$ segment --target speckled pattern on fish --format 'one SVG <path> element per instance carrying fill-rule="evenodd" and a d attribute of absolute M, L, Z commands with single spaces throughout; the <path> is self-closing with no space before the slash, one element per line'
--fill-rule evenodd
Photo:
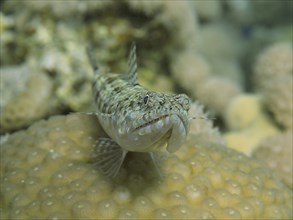
<path fill-rule="evenodd" d="M 138 84 L 137 79 L 136 47 L 133 42 L 128 61 L 128 70 L 126 74 L 118 74 L 110 73 L 104 74 L 100 73 L 96 67 L 96 79 L 93 87 L 94 97 L 97 108 L 96 114 L 103 128 L 110 138 L 100 138 L 96 143 L 94 153 L 95 162 L 99 169 L 107 176 L 115 176 L 118 172 L 128 151 L 141 152 L 149 152 L 157 167 L 158 164 L 156 152 L 163 150 L 167 146 L 167 151 L 170 153 L 177 151 L 184 142 L 188 133 L 189 125 L 188 111 L 190 107 L 191 100 L 184 94 L 167 94 L 150 91 Z"/>

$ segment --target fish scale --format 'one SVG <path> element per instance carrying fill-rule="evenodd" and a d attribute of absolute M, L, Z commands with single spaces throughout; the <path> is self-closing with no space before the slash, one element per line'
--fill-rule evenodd
<path fill-rule="evenodd" d="M 189 125 L 188 111 L 190 107 L 191 100 L 186 94 L 168 94 L 151 91 L 141 86 L 137 81 L 136 45 L 133 42 L 128 59 L 128 70 L 126 74 L 117 74 L 111 73 L 103 74 L 99 72 L 91 56 L 89 57 L 92 65 L 96 73 L 96 78 L 93 87 L 93 92 L 97 110 L 95 113 L 101 125 L 110 138 L 98 139 L 94 148 L 94 156 L 95 164 L 101 172 L 110 177 L 116 177 L 128 151 L 139 152 L 148 152 L 153 160 L 156 167 L 159 171 L 158 153 L 163 151 L 171 153 L 177 151 L 184 142 L 188 133 Z"/>

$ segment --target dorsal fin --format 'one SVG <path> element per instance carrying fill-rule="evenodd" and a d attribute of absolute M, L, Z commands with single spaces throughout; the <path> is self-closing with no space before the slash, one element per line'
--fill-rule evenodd
<path fill-rule="evenodd" d="M 130 51 L 128 59 L 128 70 L 126 75 L 124 75 L 124 79 L 130 83 L 132 84 L 136 84 L 137 82 L 137 67 L 136 50 L 136 46 L 135 42 L 132 42 Z"/>
<path fill-rule="evenodd" d="M 86 50 L 88 58 L 89 61 L 92 68 L 94 72 L 94 73 L 98 73 L 99 68 L 95 59 L 94 58 L 92 51 L 89 46 L 87 46 Z"/>

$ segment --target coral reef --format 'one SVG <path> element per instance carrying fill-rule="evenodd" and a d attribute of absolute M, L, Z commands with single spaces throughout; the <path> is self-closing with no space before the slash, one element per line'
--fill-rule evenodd
<path fill-rule="evenodd" d="M 235 20 L 241 24 L 260 24 L 273 25 L 281 23 L 288 23 L 289 19 L 288 19 L 292 14 L 292 1 L 280 1 L 282 2 L 277 1 L 257 0 L 258 1 L 250 0 L 246 1 L 238 0 L 236 1 L 225 1 L 226 5 L 227 3 L 228 12 L 233 20 Z M 261 9 L 266 8 L 266 11 Z"/>
<path fill-rule="evenodd" d="M 272 123 L 270 119 L 265 113 L 262 108 L 262 103 L 260 97 L 256 95 L 246 94 L 241 94 L 232 99 L 232 101 L 228 105 L 226 109 L 225 116 L 225 121 L 227 124 L 229 131 L 224 134 L 225 139 L 228 147 L 235 149 L 248 155 L 250 155 L 253 150 L 258 147 L 261 142 L 268 137 L 272 136 L 278 133 L 279 129 Z"/>
<path fill-rule="evenodd" d="M 54 76 L 54 83 L 56 88 L 55 92 L 55 96 L 61 104 L 69 108 L 74 111 L 85 111 L 92 102 L 92 83 L 94 76 L 93 70 L 89 64 L 87 54 L 86 56 L 84 45 L 78 44 L 74 41 L 65 41 L 62 47 L 58 48 L 56 47 L 48 48 L 45 53 L 41 56 L 39 60 L 32 58 L 29 61 L 43 70 Z M 68 29 L 64 27 L 59 28 L 66 33 L 64 33 L 65 36 L 76 35 L 73 31 Z"/>
<path fill-rule="evenodd" d="M 229 104 L 226 109 L 225 116 L 225 121 L 230 131 L 231 130 L 239 130 L 253 125 L 260 116 L 262 113 L 262 108 L 260 99 L 261 98 L 256 95 L 246 94 L 242 94 L 240 95 L 235 97 Z"/>
<path fill-rule="evenodd" d="M 5 132 L 19 129 L 29 125 L 35 121 L 49 115 L 53 112 L 57 113 L 57 103 L 53 96 L 53 83 L 49 77 L 43 73 L 25 66 L 18 67 L 14 67 L 1 69 L 1 80 L 5 81 L 1 83 L 1 90 L 5 90 L 5 94 L 1 92 L 1 99 L 6 100 L 1 104 L 0 127 L 0 132 Z M 19 83 L 22 79 L 25 83 Z"/>
<path fill-rule="evenodd" d="M 293 150 L 292 133 L 289 131 L 282 133 L 272 137 L 268 138 L 262 142 L 258 148 L 253 152 L 253 156 L 258 159 L 265 161 L 268 166 L 281 176 L 284 182 L 292 189 L 293 187 L 293 173 L 292 169 L 293 165 L 293 160 L 292 156 Z"/>
<path fill-rule="evenodd" d="M 92 98 L 91 86 L 93 79 L 93 73 L 88 62 L 85 50 L 87 46 L 94 50 L 101 72 L 120 72 L 127 69 L 126 61 L 128 52 L 128 46 L 131 41 L 136 40 L 140 49 L 150 51 L 146 53 L 142 52 L 140 58 L 142 64 L 149 67 L 141 70 L 147 73 L 153 72 L 164 73 L 159 76 L 156 83 L 151 79 L 145 84 L 161 87 L 163 91 L 169 91 L 174 89 L 172 82 L 165 83 L 167 76 L 162 68 L 169 53 L 177 48 L 186 48 L 191 46 L 195 35 L 196 19 L 193 12 L 186 2 L 178 2 L 158 1 L 150 3 L 149 1 L 125 1 L 118 3 L 111 1 L 73 1 L 70 5 L 62 1 L 43 1 L 36 3 L 29 1 L 17 2 L 13 1 L 3 3 L 3 14 L 1 11 L 1 32 L 5 37 L 1 43 L 1 56 L 0 61 L 3 65 L 24 63 L 36 66 L 42 71 L 46 72 L 53 79 L 54 87 L 54 95 L 60 105 L 69 111 L 86 111 L 91 108 Z M 166 40 L 163 46 L 167 50 L 157 51 L 152 50 Z M 149 39 L 149 44 L 140 43 L 141 39 Z M 183 14 L 178 13 L 178 7 L 187 12 Z M 71 20 L 59 20 L 69 16 Z M 141 19 L 137 20 L 132 18 L 139 15 Z"/>
<path fill-rule="evenodd" d="M 258 80 L 259 78 L 259 84 L 267 84 L 267 82 L 265 82 L 267 78 L 272 79 L 275 77 L 279 77 L 291 75 L 293 67 L 292 66 L 292 61 L 293 57 L 292 50 L 292 43 L 288 42 L 277 42 L 264 49 L 257 59 L 255 66 L 255 75 L 256 73 Z"/>
<path fill-rule="evenodd" d="M 245 44 L 237 32 L 236 28 L 223 22 L 213 22 L 213 23 L 201 26 L 198 27 L 198 36 L 196 39 L 196 49 L 189 49 L 178 52 L 172 57 L 171 67 L 172 75 L 180 86 L 187 90 L 194 99 L 198 100 L 204 104 L 218 115 L 223 115 L 225 107 L 231 100 L 235 96 L 241 93 L 243 89 L 243 74 L 238 61 L 242 55 L 244 46 Z M 217 41 L 213 40 L 215 36 L 217 36 Z M 219 94 L 219 87 L 221 91 Z"/>
<path fill-rule="evenodd" d="M 197 28 L 197 18 L 194 13 L 188 2 L 184 1 L 154 1 L 156 2 L 145 0 L 140 1 L 138 0 L 128 0 L 127 2 L 132 9 L 142 12 L 146 14 L 150 14 L 151 13 L 155 15 L 154 22 L 160 24 L 167 30 L 170 35 L 171 39 L 170 45 L 172 45 L 172 49 L 174 50 L 190 48 L 194 48 L 195 44 L 194 40 L 197 36 L 196 32 Z M 184 11 L 185 14 L 179 13 L 180 11 Z"/>
<path fill-rule="evenodd" d="M 17 57 L 15 51 L 16 51 L 19 51 L 19 48 L 17 48 L 13 51 L 8 50 L 10 49 L 9 47 L 17 38 L 18 37 L 14 35 L 13 29 L 15 26 L 15 19 L 14 17 L 10 15 L 10 16 L 2 12 L 2 9 L 0 12 L 0 32 L 1 36 L 0 47 L 1 48 L 0 53 L 0 64 L 6 63 L 4 64 L 10 64 L 11 62 L 10 58 L 11 59 L 17 60 Z M 12 52 L 14 56 L 9 56 Z"/>
<path fill-rule="evenodd" d="M 189 135 L 191 139 L 196 140 L 196 145 L 199 146 L 206 146 L 211 145 L 224 146 L 225 142 L 217 127 L 214 127 L 213 122 L 210 118 L 210 114 L 204 111 L 204 106 L 198 102 L 194 102 L 194 104 L 193 102 L 189 111 L 189 115 L 191 119 L 190 126 Z"/>
<path fill-rule="evenodd" d="M 240 86 L 236 83 L 231 80 L 219 77 L 213 76 L 212 72 L 211 67 L 208 62 L 201 54 L 187 50 L 173 57 L 173 61 L 171 66 L 172 70 L 172 75 L 176 80 L 178 84 L 188 91 L 192 98 L 198 100 L 209 108 L 213 111 L 218 114 L 223 115 L 225 108 L 232 98 L 240 94 L 242 90 Z M 219 88 L 221 88 L 221 92 L 219 93 Z"/>
<path fill-rule="evenodd" d="M 230 59 L 239 57 L 243 52 L 243 48 L 245 45 L 243 38 L 239 33 L 235 27 L 226 22 L 215 22 L 201 26 L 199 29 L 199 37 L 197 40 L 197 48 L 203 55 L 211 60 L 216 59 Z M 217 36 L 217 41 L 214 40 L 214 36 Z"/>
<path fill-rule="evenodd" d="M 167 1 L 163 0 L 83 1 L 74 0 L 70 2 L 42 0 L 38 1 L 2 1 L 0 15 L 0 65 L 0 110 L 1 178 L 0 219 L 131 219 L 148 218 L 167 219 L 292 219 L 292 146 L 293 107 L 292 98 L 292 29 L 291 25 L 292 1 L 277 2 L 264 0 L 232 1 Z M 128 48 L 133 40 L 137 45 L 139 82 L 147 88 L 155 91 L 184 93 L 203 104 L 193 103 L 189 113 L 191 122 L 189 139 L 180 150 L 163 161 L 161 167 L 164 178 L 160 178 L 148 154 L 130 153 L 117 178 L 111 179 L 102 176 L 94 166 L 92 149 L 96 139 L 105 135 L 95 117 L 81 114 L 55 116 L 45 121 L 50 115 L 78 111 L 94 111 L 91 87 L 94 75 L 87 58 L 85 50 L 88 46 L 97 62 L 101 73 L 126 71 Z M 216 120 L 212 121 L 207 118 L 216 116 Z M 220 129 L 213 127 L 214 122 Z M 245 92 L 254 92 L 250 96 Z M 223 136 L 219 130 L 225 131 Z M 211 114 L 205 113 L 206 108 Z"/>
<path fill-rule="evenodd" d="M 241 89 L 234 83 L 229 80 L 223 78 L 211 77 L 209 79 L 205 81 L 201 84 L 196 89 L 195 97 L 199 100 L 210 109 L 215 111 L 217 114 L 224 115 L 225 109 L 225 108 L 232 99 L 241 93 Z M 220 93 L 219 91 L 220 88 Z"/>
<path fill-rule="evenodd" d="M 94 116 L 73 114 L 68 116 L 55 116 L 46 121 L 41 121 L 34 124 L 27 130 L 20 131 L 10 136 L 1 147 L 1 199 L 2 207 L 1 218 L 20 219 L 46 218 L 51 219 L 78 218 L 97 219 L 128 218 L 163 218 L 168 219 L 172 218 L 183 219 L 194 218 L 205 219 L 209 218 L 226 219 L 244 219 L 267 218 L 279 219 L 292 218 L 292 192 L 278 179 L 276 175 L 256 160 L 247 157 L 231 149 L 215 146 L 198 147 L 195 140 L 190 139 L 177 154 L 171 155 L 163 162 L 162 169 L 165 176 L 162 180 L 157 174 L 148 155 L 140 153 L 129 155 L 124 166 L 116 179 L 108 179 L 103 176 L 93 167 L 91 155 L 93 145 L 97 137 L 105 135 Z"/>
<path fill-rule="evenodd" d="M 16 96 L 20 93 L 24 91 L 26 87 L 26 85 L 30 77 L 30 73 L 29 68 L 27 65 L 20 65 L 18 66 L 9 66 L 1 67 L 0 70 L 0 92 L 1 96 L 0 103 L 0 112 L 3 111 L 4 106 Z"/>
<path fill-rule="evenodd" d="M 264 97 L 267 106 L 273 113 L 279 123 L 286 128 L 292 129 L 293 125 L 293 93 L 292 95 L 293 87 L 293 54 L 292 43 L 286 42 L 277 42 L 264 50 L 258 57 L 256 61 L 255 68 L 255 77 L 256 85 L 258 90 Z"/>
<path fill-rule="evenodd" d="M 184 51 L 175 55 L 178 55 L 174 57 L 172 63 L 171 61 L 171 65 L 172 75 L 177 82 L 190 93 L 196 93 L 196 88 L 205 80 L 210 76 L 211 72 L 210 67 L 207 61 L 199 54 L 191 50 L 186 50 Z"/>
<path fill-rule="evenodd" d="M 171 93 L 173 90 L 174 92 L 174 83 L 170 77 L 168 77 L 165 75 L 159 75 L 154 72 L 149 70 L 146 68 L 140 68 L 139 70 L 138 79 L 139 83 L 146 88 L 147 88 L 150 90 L 156 91 L 158 92 Z"/>
<path fill-rule="evenodd" d="M 214 20 L 219 19 L 222 13 L 222 11 L 221 2 L 217 0 L 213 1 L 191 1 L 192 6 L 194 6 L 194 9 L 198 15 L 199 18 L 205 20 Z"/>
<path fill-rule="evenodd" d="M 197 45 L 196 49 L 206 58 L 208 62 L 211 67 L 211 73 L 216 76 L 231 80 L 232 82 L 236 83 L 239 87 L 243 87 L 243 75 L 242 70 L 240 67 L 239 61 L 242 55 L 243 55 L 244 49 L 247 43 L 243 40 L 243 36 L 240 34 L 238 29 L 227 22 L 220 21 L 222 22 L 214 22 L 203 25 L 199 28 L 199 36 L 197 40 Z M 217 36 L 217 40 L 215 40 L 215 36 Z"/>
<path fill-rule="evenodd" d="M 87 1 L 72 0 L 70 5 L 65 1 L 56 1 L 44 0 L 42 1 L 37 2 L 31 1 L 26 1 L 24 2 L 25 6 L 35 11 L 46 11 L 53 14 L 54 16 L 62 18 L 70 16 L 73 16 L 77 14 L 83 14 L 92 12 L 98 9 L 103 9 L 109 5 L 111 5 L 115 2 L 113 0 L 101 1 L 91 1 L 87 0 Z"/>

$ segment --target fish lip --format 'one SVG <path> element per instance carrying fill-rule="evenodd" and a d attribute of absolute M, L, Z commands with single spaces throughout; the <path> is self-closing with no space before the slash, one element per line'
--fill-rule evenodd
<path fill-rule="evenodd" d="M 163 115 L 162 115 L 158 117 L 156 117 L 156 118 L 146 122 L 134 128 L 133 131 L 134 132 L 149 125 L 156 123 L 156 122 L 169 116 L 171 115 L 169 114 L 165 114 Z"/>

